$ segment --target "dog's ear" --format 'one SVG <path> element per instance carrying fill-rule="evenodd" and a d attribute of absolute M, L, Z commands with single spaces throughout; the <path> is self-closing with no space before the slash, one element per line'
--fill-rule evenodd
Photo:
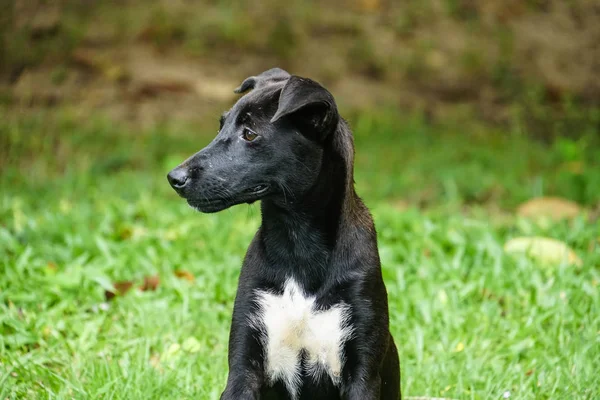
<path fill-rule="evenodd" d="M 286 83 L 280 95 L 277 111 L 270 121 L 273 123 L 285 117 L 291 118 L 295 124 L 300 124 L 301 130 L 305 130 L 315 139 L 324 139 L 338 123 L 339 117 L 335 101 L 331 93 L 319 84 L 309 79 L 295 76 L 291 76 Z"/>
<path fill-rule="evenodd" d="M 244 93 L 252 89 L 257 88 L 263 86 L 267 84 L 285 80 L 289 78 L 290 74 L 284 70 L 277 68 L 272 68 L 258 75 L 249 77 L 244 80 L 241 85 L 234 90 L 235 93 Z"/>

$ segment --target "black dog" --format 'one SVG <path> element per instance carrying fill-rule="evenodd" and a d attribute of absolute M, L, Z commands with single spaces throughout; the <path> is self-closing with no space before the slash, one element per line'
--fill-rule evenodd
<path fill-rule="evenodd" d="M 233 314 L 229 345 L 229 377 L 221 399 L 309 399 L 396 400 L 400 398 L 400 372 L 397 350 L 389 330 L 387 294 L 382 277 L 375 228 L 369 212 L 354 190 L 353 171 L 353 138 L 347 124 L 339 115 L 332 94 L 313 80 L 290 75 L 277 67 L 245 80 L 235 92 L 246 93 L 221 119 L 219 132 L 213 142 L 170 172 L 168 179 L 173 188 L 193 207 L 203 212 L 216 212 L 238 204 L 261 200 L 262 224 L 249 247 L 242 267 Z"/>

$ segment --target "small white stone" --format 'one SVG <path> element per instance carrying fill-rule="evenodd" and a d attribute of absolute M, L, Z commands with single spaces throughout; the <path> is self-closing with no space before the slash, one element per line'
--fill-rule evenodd
<path fill-rule="evenodd" d="M 510 398 L 511 394 L 510 391 L 505 391 L 503 394 L 503 398 L 506 399 Z"/>

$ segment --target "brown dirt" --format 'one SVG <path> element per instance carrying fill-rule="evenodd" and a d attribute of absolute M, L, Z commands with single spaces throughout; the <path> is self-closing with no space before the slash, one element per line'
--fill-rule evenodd
<path fill-rule="evenodd" d="M 344 108 L 364 108 L 391 105 L 410 110 L 419 109 L 435 117 L 444 118 L 450 109 L 467 105 L 483 118 L 497 122 L 508 121 L 511 102 L 494 83 L 497 66 L 503 66 L 520 80 L 542 83 L 551 97 L 559 99 L 566 95 L 576 95 L 594 104 L 600 100 L 600 7 L 590 0 L 575 0 L 568 5 L 560 0 L 549 0 L 537 9 L 532 9 L 515 0 L 500 3 L 490 0 L 473 3 L 460 1 L 452 16 L 444 0 L 430 0 L 417 4 L 360 0 L 349 9 L 335 2 L 309 12 L 298 2 L 289 7 L 299 15 L 284 13 L 278 16 L 289 22 L 289 32 L 277 24 L 273 16 L 258 24 L 253 20 L 269 10 L 264 7 L 236 10 L 258 33 L 229 37 L 226 29 L 222 40 L 229 40 L 199 54 L 189 52 L 180 37 L 198 24 L 208 23 L 201 13 L 214 17 L 219 15 L 214 5 L 191 7 L 187 3 L 161 0 L 148 3 L 128 2 L 123 5 L 123 13 L 130 16 L 132 28 L 113 21 L 111 15 L 91 19 L 81 40 L 66 59 L 58 60 L 50 56 L 40 63 L 19 69 L 13 82 L 5 82 L 0 91 L 10 93 L 12 104 L 25 111 L 60 106 L 72 107 L 82 115 L 97 112 L 142 126 L 150 126 L 165 120 L 196 121 L 212 117 L 236 99 L 232 91 L 243 78 L 274 66 L 280 66 L 300 75 L 312 76 L 329 87 Z M 61 18 L 65 2 L 53 3 L 15 1 L 14 29 L 29 28 L 32 42 L 59 35 L 66 25 Z M 180 19 L 191 13 L 193 23 L 159 19 L 148 25 L 157 9 Z M 277 53 L 277 49 L 287 48 L 276 40 L 291 34 L 292 54 Z M 502 44 L 501 31 L 513 35 L 508 44 Z"/>

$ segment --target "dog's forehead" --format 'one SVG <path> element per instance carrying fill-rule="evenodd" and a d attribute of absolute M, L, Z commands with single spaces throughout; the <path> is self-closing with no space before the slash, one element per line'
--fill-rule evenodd
<path fill-rule="evenodd" d="M 258 116 L 272 117 L 276 110 L 280 93 L 285 84 L 285 81 L 279 81 L 253 89 L 241 97 L 234 105 L 228 113 L 235 116 L 248 114 L 249 113 Z"/>

